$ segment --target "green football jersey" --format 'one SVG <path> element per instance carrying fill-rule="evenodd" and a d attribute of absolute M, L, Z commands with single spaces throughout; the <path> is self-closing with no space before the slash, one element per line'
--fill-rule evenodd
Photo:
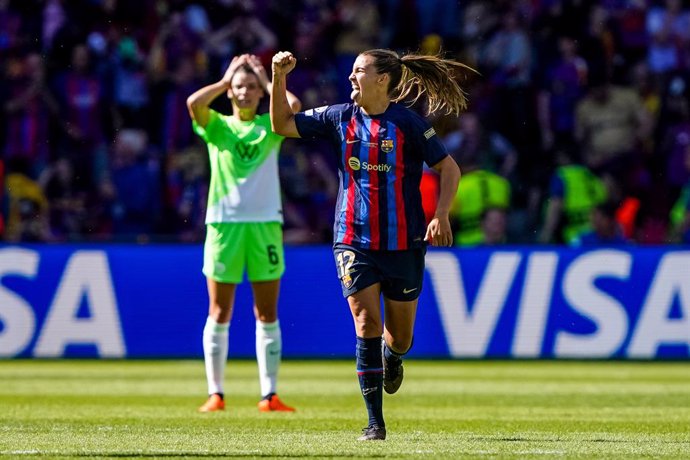
<path fill-rule="evenodd" d="M 210 110 L 209 121 L 205 129 L 193 121 L 194 130 L 207 144 L 210 162 L 211 175 L 206 216 L 206 223 L 231 222 L 283 222 L 280 187 L 278 172 L 278 156 L 283 137 L 272 132 L 268 114 L 258 115 L 251 121 L 245 121 Z"/>

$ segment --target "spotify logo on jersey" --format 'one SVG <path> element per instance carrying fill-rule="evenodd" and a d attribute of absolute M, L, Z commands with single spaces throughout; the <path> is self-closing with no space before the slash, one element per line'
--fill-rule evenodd
<path fill-rule="evenodd" d="M 361 169 L 367 171 L 377 171 L 388 172 L 392 169 L 391 165 L 385 164 L 372 164 L 365 162 L 360 163 L 359 159 L 354 157 L 348 158 L 348 164 L 353 171 L 357 171 Z"/>

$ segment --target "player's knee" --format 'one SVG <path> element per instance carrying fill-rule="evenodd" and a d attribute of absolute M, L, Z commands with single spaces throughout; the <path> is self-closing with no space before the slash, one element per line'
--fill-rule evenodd
<path fill-rule="evenodd" d="M 401 336 L 391 337 L 391 342 L 389 346 L 394 352 L 401 355 L 407 353 L 410 349 L 412 345 L 412 336 L 410 335 L 408 336 Z"/>
<path fill-rule="evenodd" d="M 380 335 L 382 329 L 382 325 L 380 319 L 372 315 L 366 314 L 368 313 L 362 310 L 361 314 L 355 315 L 354 316 L 355 327 L 359 336 L 366 337 L 370 337 Z"/>
<path fill-rule="evenodd" d="M 209 315 L 212 319 L 218 323 L 225 323 L 229 321 L 231 314 L 232 310 L 231 306 L 213 302 L 209 303 Z"/>

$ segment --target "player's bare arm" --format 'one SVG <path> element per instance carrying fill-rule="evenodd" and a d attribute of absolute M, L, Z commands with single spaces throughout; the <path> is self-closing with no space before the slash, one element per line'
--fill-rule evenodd
<path fill-rule="evenodd" d="M 288 73 L 292 71 L 296 65 L 296 58 L 289 52 L 282 51 L 273 56 L 272 63 L 272 71 L 273 75 L 271 88 L 270 107 L 270 115 L 273 131 L 276 133 L 286 137 L 300 137 L 295 123 L 294 112 L 288 100 L 286 82 Z"/>
<path fill-rule="evenodd" d="M 433 218 L 427 228 L 426 234 L 424 239 L 432 244 L 432 246 L 452 246 L 453 242 L 453 234 L 450 222 L 449 214 L 453 200 L 456 194 L 461 174 L 460 168 L 452 157 L 447 156 L 432 168 L 440 174 L 440 189 L 438 202 L 436 211 Z"/>
<path fill-rule="evenodd" d="M 218 82 L 208 85 L 198 90 L 187 98 L 187 106 L 190 116 L 199 126 L 204 127 L 208 124 L 209 116 L 209 106 L 217 97 L 226 92 L 230 91 L 232 77 L 239 67 L 247 62 L 248 55 L 241 55 L 233 58 L 224 75 Z"/>

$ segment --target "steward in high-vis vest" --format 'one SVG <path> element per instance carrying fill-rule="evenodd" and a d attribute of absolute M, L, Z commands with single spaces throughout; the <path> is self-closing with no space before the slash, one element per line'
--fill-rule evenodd
<path fill-rule="evenodd" d="M 677 242 L 681 242 L 686 244 L 690 244 L 690 182 L 684 186 L 678 199 L 671 210 L 670 215 L 671 233 L 672 231 L 671 239 Z"/>
<path fill-rule="evenodd" d="M 475 170 L 464 174 L 460 183 L 450 212 L 450 216 L 455 229 L 454 243 L 459 246 L 475 245 L 483 243 L 483 233 L 481 227 L 482 214 L 488 209 L 492 208 L 507 209 L 510 204 L 511 189 L 508 180 L 501 176 L 485 170 Z"/>
<path fill-rule="evenodd" d="M 607 195 L 604 183 L 586 167 L 578 164 L 569 164 L 557 168 L 552 178 L 550 188 L 550 194 L 548 202 L 544 227 L 541 238 L 544 243 L 552 242 L 556 229 L 560 228 L 560 242 L 571 244 L 576 241 L 580 234 L 591 229 L 590 216 L 592 209 L 606 200 Z"/>

